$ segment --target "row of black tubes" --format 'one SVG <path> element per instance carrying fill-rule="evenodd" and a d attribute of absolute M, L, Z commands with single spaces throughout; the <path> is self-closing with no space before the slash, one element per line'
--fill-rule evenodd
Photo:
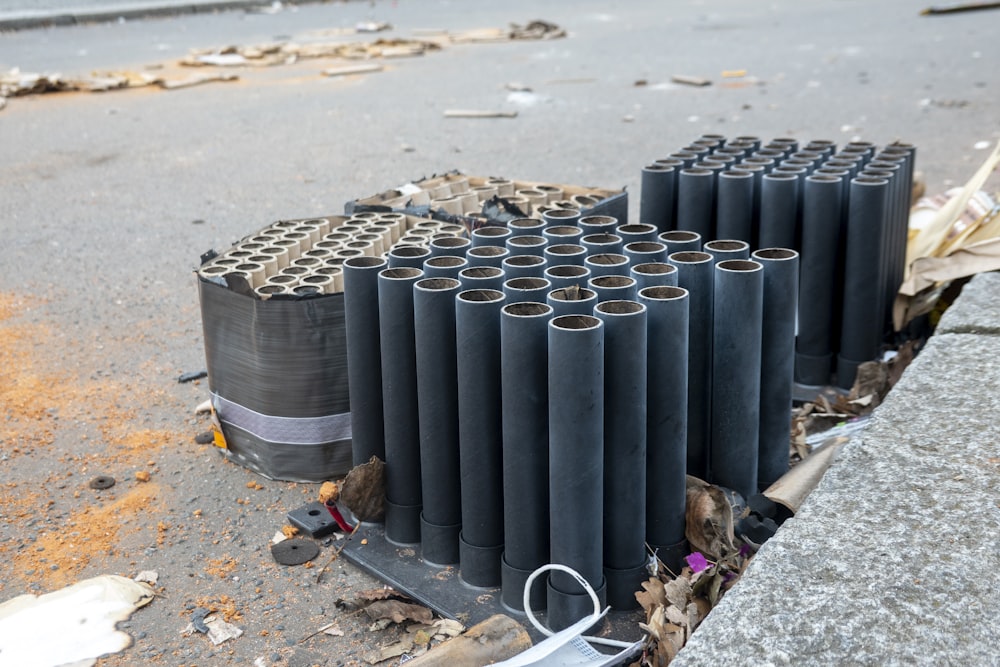
<path fill-rule="evenodd" d="M 755 248 L 784 247 L 799 251 L 802 263 L 795 370 L 796 382 L 810 387 L 834 383 L 850 390 L 859 364 L 875 359 L 892 331 L 892 306 L 904 274 L 907 231 L 916 147 L 898 141 L 879 150 L 871 142 L 854 141 L 838 150 L 833 141 L 817 140 L 800 145 L 796 139 L 778 138 L 763 146 L 759 137 L 737 137 L 731 140 L 712 134 L 700 137 L 685 148 L 651 164 L 642 171 L 640 220 L 664 229 L 683 229 L 699 233 L 705 239 L 741 239 Z"/>
<path fill-rule="evenodd" d="M 387 461 L 386 537 L 395 544 L 420 544 L 422 559 L 436 565 L 459 563 L 461 580 L 473 586 L 501 586 L 502 603 L 518 611 L 525 581 L 536 567 L 551 562 L 573 566 L 614 608 L 631 608 L 647 570 L 647 546 L 676 572 L 685 553 L 685 472 L 750 495 L 787 471 L 798 254 L 783 248 L 750 252 L 748 243 L 725 241 L 701 245 L 697 233 L 651 230 L 668 261 L 638 264 L 645 256 L 599 252 L 607 247 L 591 238 L 590 256 L 545 252 L 572 244 L 546 245 L 550 238 L 526 232 L 617 223 L 606 216 L 579 219 L 561 212 L 542 221 L 516 220 L 504 228 L 476 229 L 472 239 L 434 241 L 431 248 L 395 248 L 387 258 L 353 258 L 344 263 L 349 378 L 355 463 L 375 455 Z M 566 574 L 555 572 L 544 590 L 532 590 L 532 608 L 547 608 L 549 627 L 560 630 L 590 613 L 590 601 Z M 602 274 L 588 283 L 594 290 L 578 287 L 585 264 Z M 575 264 L 546 268 L 546 257 Z M 607 229 L 604 241 L 622 240 Z"/>

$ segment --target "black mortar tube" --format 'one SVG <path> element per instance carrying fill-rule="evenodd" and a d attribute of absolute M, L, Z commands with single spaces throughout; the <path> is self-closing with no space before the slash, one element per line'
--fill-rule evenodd
<path fill-rule="evenodd" d="M 763 248 L 774 247 L 795 248 L 797 236 L 797 207 L 799 180 L 795 174 L 773 172 L 762 177 L 759 233 L 756 246 Z"/>
<path fill-rule="evenodd" d="M 674 265 L 664 262 L 651 262 L 632 266 L 628 275 L 636 280 L 636 288 L 638 292 L 647 287 L 668 286 L 676 286 L 677 282 L 677 270 Z"/>
<path fill-rule="evenodd" d="M 503 547 L 503 509 L 500 314 L 505 299 L 501 292 L 489 289 L 460 291 L 456 300 L 456 328 L 462 531 L 460 539 L 460 578 L 467 584 L 480 587 L 492 587 L 501 584 L 500 564 Z"/>
<path fill-rule="evenodd" d="M 448 236 L 443 238 L 432 239 L 429 244 L 429 249 L 432 257 L 445 256 L 455 256 L 464 257 L 467 250 L 472 246 L 472 242 L 467 238 L 459 236 Z"/>
<path fill-rule="evenodd" d="M 463 269 L 468 267 L 468 261 L 463 257 L 448 255 L 443 255 L 435 257 L 431 257 L 425 260 L 423 266 L 423 270 L 426 277 L 431 278 L 457 278 L 459 272 Z"/>
<path fill-rule="evenodd" d="M 566 288 L 554 289 L 546 298 L 546 303 L 552 307 L 554 316 L 573 315 L 586 315 L 593 312 L 593 308 L 598 304 L 597 293 L 591 289 L 573 286 Z"/>
<path fill-rule="evenodd" d="M 542 236 L 530 235 L 522 235 L 508 238 L 505 243 L 506 248 L 510 251 L 510 255 L 521 255 L 528 254 L 543 257 L 545 248 L 548 244 L 548 240 Z"/>
<path fill-rule="evenodd" d="M 579 210 L 571 209 L 552 209 L 544 212 L 541 216 L 546 228 L 557 226 L 577 226 L 581 215 Z"/>
<path fill-rule="evenodd" d="M 421 530 L 421 556 L 427 562 L 438 565 L 447 565 L 459 562 L 458 540 L 461 524 L 460 462 L 456 354 L 455 299 L 461 288 L 460 281 L 452 278 L 425 278 L 416 282 L 413 289 L 413 311 L 414 315 L 422 497 Z"/>
<path fill-rule="evenodd" d="M 702 246 L 703 241 L 702 236 L 694 232 L 679 230 L 672 230 L 658 235 L 657 240 L 663 243 L 667 246 L 667 250 L 668 256 L 676 252 L 695 251 L 700 251 Z"/>
<path fill-rule="evenodd" d="M 629 258 L 625 255 L 614 253 L 601 253 L 588 256 L 584 262 L 584 266 L 588 268 L 591 272 L 591 277 L 607 275 L 627 275 L 629 267 Z"/>
<path fill-rule="evenodd" d="M 639 300 L 648 308 L 648 338 L 655 343 L 648 346 L 648 361 L 646 494 L 646 540 L 657 555 L 672 571 L 679 572 L 683 565 L 682 557 L 686 554 L 685 525 L 687 449 L 689 326 L 689 293 L 685 289 L 669 286 L 643 288 L 639 293 Z"/>
<path fill-rule="evenodd" d="M 545 227 L 545 222 L 541 220 L 533 218 L 517 218 L 507 223 L 507 227 L 511 232 L 511 236 L 524 236 L 528 235 L 535 236 L 539 236 Z"/>
<path fill-rule="evenodd" d="M 624 244 L 640 241 L 656 241 L 658 234 L 662 232 L 652 225 L 644 224 L 631 224 L 619 225 L 616 229 L 614 233 L 621 237 Z"/>
<path fill-rule="evenodd" d="M 395 268 L 408 267 L 420 269 L 424 261 L 431 256 L 431 251 L 427 248 L 420 246 L 401 246 L 392 249 L 387 255 L 388 263 L 388 268 Z"/>
<path fill-rule="evenodd" d="M 383 269 L 378 275 L 378 293 L 384 418 L 386 493 L 385 536 L 391 542 L 398 544 L 417 544 L 420 540 L 421 485 L 420 442 L 414 316 L 414 284 L 424 276 L 422 270 L 410 267 Z"/>
<path fill-rule="evenodd" d="M 512 236 L 512 231 L 505 227 L 493 225 L 488 225 L 473 230 L 471 234 L 471 243 L 472 247 L 494 246 L 504 247 L 505 240 Z"/>
<path fill-rule="evenodd" d="M 858 365 L 877 357 L 882 338 L 883 322 L 879 308 L 882 297 L 878 286 L 880 253 L 883 243 L 882 238 L 889 187 L 888 179 L 859 176 L 851 181 L 844 267 L 844 284 L 840 346 L 837 362 L 837 385 L 847 390 L 853 386 Z"/>
<path fill-rule="evenodd" d="M 653 241 L 637 241 L 625 244 L 624 252 L 629 261 L 630 267 L 639 264 L 653 262 L 663 262 L 666 260 L 667 250 L 666 245 L 662 243 Z"/>
<path fill-rule="evenodd" d="M 712 255 L 715 264 L 724 261 L 732 259 L 749 259 L 750 253 L 750 249 L 749 244 L 745 241 L 733 239 L 720 239 L 704 244 L 703 251 L 708 254 Z"/>
<path fill-rule="evenodd" d="M 734 490 L 747 499 L 757 492 L 763 301 L 763 268 L 760 263 L 748 260 L 727 260 L 715 265 L 715 278 L 712 377 L 712 410 L 710 482 Z"/>
<path fill-rule="evenodd" d="M 801 251 L 802 264 L 809 268 L 801 273 L 798 306 L 798 332 L 795 357 L 795 381 L 803 385 L 822 386 L 830 382 L 833 365 L 834 339 L 839 320 L 836 316 L 838 267 L 840 266 L 841 228 L 844 183 L 843 178 L 831 175 L 814 174 L 806 179 L 803 216 Z"/>
<path fill-rule="evenodd" d="M 573 243 L 562 243 L 560 244 L 547 246 L 544 251 L 544 256 L 547 262 L 550 266 L 573 265 L 583 266 L 588 251 L 586 247 Z"/>
<path fill-rule="evenodd" d="M 583 235 L 583 230 L 577 226 L 563 225 L 558 225 L 545 228 L 542 232 L 542 236 L 548 239 L 549 245 L 568 244 L 576 244 Z"/>
<path fill-rule="evenodd" d="M 496 267 L 486 266 L 470 267 L 461 270 L 458 275 L 458 278 L 462 284 L 463 289 L 475 289 L 500 290 L 505 279 L 505 275 L 502 269 Z"/>
<path fill-rule="evenodd" d="M 544 303 L 547 295 L 553 288 L 549 280 L 542 278 L 515 278 L 505 281 L 502 288 L 505 298 L 505 302 L 511 304 L 515 303 L 528 302 Z"/>
<path fill-rule="evenodd" d="M 610 233 L 599 233 L 597 234 L 589 234 L 582 237 L 579 242 L 586 250 L 587 255 L 612 253 L 617 254 L 622 254 L 624 244 L 622 238 L 616 234 Z"/>
<path fill-rule="evenodd" d="M 630 299 L 598 303 L 593 314 L 604 322 L 604 398 L 604 513 L 603 560 L 609 605 L 617 609 L 632 609 L 638 607 L 634 594 L 647 578 L 645 549 L 647 413 L 647 307 Z"/>
<path fill-rule="evenodd" d="M 585 315 L 554 317 L 548 324 L 550 562 L 569 566 L 586 579 L 602 599 L 606 590 L 603 574 L 604 380 L 604 324 L 597 318 Z M 550 629 L 558 631 L 581 619 L 580 608 L 591 604 L 588 596 L 580 593 L 578 584 L 566 573 L 555 571 L 550 574 L 548 589 L 548 621 Z"/>
<path fill-rule="evenodd" d="M 504 516 L 504 552 L 502 560 L 502 603 L 517 611 L 523 610 L 523 592 L 525 583 L 532 572 L 549 561 L 549 480 L 548 409 L 548 322 L 552 314 L 551 307 L 538 303 L 509 303 L 503 307 L 501 315 L 501 360 Z M 533 587 L 531 602 L 532 610 L 545 607 L 544 587 Z"/>
<path fill-rule="evenodd" d="M 714 202 L 714 183 L 716 176 L 712 170 L 702 167 L 692 167 L 681 171 L 678 178 L 677 229 L 698 233 L 702 239 L 714 239 L 714 231 L 712 225 Z"/>
<path fill-rule="evenodd" d="M 673 229 L 674 191 L 677 172 L 674 167 L 666 165 L 653 163 L 643 168 L 641 180 L 640 217 L 640 223 L 654 226 L 661 232 Z"/>
<path fill-rule="evenodd" d="M 789 249 L 762 249 L 752 253 L 753 260 L 763 265 L 763 294 L 759 432 L 758 441 L 758 466 L 757 481 L 759 489 L 766 489 L 789 469 L 790 424 L 795 350 L 796 316 L 799 280 L 799 254 Z"/>
<path fill-rule="evenodd" d="M 614 300 L 634 300 L 637 291 L 636 282 L 633 278 L 627 276 L 617 275 L 606 275 L 604 276 L 592 277 L 588 282 L 588 288 L 596 293 L 598 302 Z"/>
<path fill-rule="evenodd" d="M 581 217 L 578 223 L 585 235 L 607 233 L 613 233 L 619 222 L 616 217 L 601 215 L 593 215 Z"/>
<path fill-rule="evenodd" d="M 484 245 L 470 248 L 465 255 L 470 267 L 491 267 L 500 268 L 504 259 L 506 259 L 511 253 L 507 248 L 493 245 Z"/>
<path fill-rule="evenodd" d="M 368 462 L 373 455 L 385 461 L 381 357 L 379 330 L 378 273 L 387 267 L 386 259 L 366 256 L 347 259 L 343 264 L 345 326 L 352 433 L 352 461 L 355 466 Z"/>
<path fill-rule="evenodd" d="M 501 265 L 507 279 L 526 277 L 542 277 L 547 264 L 546 260 L 542 257 L 534 255 L 514 255 L 504 259 Z"/>
<path fill-rule="evenodd" d="M 591 275 L 590 269 L 584 266 L 572 265 L 558 265 L 547 268 L 544 273 L 544 278 L 549 281 L 553 290 L 572 286 L 585 287 Z"/>
<path fill-rule="evenodd" d="M 678 286 L 689 292 L 689 335 L 687 449 L 687 473 L 703 480 L 708 481 L 711 432 L 713 299 L 714 292 L 713 255 L 701 252 L 681 252 L 671 254 L 667 261 L 677 267 Z"/>
<path fill-rule="evenodd" d="M 723 239 L 738 239 L 749 243 L 753 242 L 753 201 L 754 177 L 751 172 L 739 170 L 732 170 L 719 174 L 717 185 L 717 218 L 716 237 Z"/>

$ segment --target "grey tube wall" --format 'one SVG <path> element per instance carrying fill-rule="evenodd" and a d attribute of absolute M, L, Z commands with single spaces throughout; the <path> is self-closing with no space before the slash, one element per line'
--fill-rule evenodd
<path fill-rule="evenodd" d="M 421 484 L 419 414 L 418 408 L 413 285 L 424 276 L 422 270 L 409 267 L 382 270 L 378 276 L 378 290 L 384 419 L 386 492 L 385 534 L 389 541 L 399 544 L 417 544 L 420 540 Z"/>
<path fill-rule="evenodd" d="M 640 223 L 653 225 L 661 232 L 672 229 L 674 222 L 674 195 L 676 175 L 675 167 L 654 163 L 643 168 L 641 180 L 640 199 Z"/>
<path fill-rule="evenodd" d="M 379 333 L 378 273 L 388 267 L 385 259 L 373 257 L 358 257 L 349 259 L 343 263 L 345 327 L 352 429 L 352 459 L 355 466 L 365 463 L 375 456 L 385 461 L 384 439 L 381 352 Z"/>
<path fill-rule="evenodd" d="M 638 264 L 654 262 L 662 262 L 666 260 L 667 250 L 666 246 L 660 242 L 646 241 L 637 241 L 626 244 L 624 248 L 624 252 L 629 261 L 630 267 Z"/>
<path fill-rule="evenodd" d="M 569 566 L 586 579 L 603 599 L 606 592 L 603 574 L 603 529 L 604 325 L 597 317 L 572 315 L 554 318 L 549 322 L 548 337 L 550 555 L 550 562 Z M 581 610 L 593 610 L 588 596 L 579 592 L 579 586 L 568 574 L 556 571 L 550 575 L 548 586 L 548 621 L 551 629 L 559 631 L 582 618 Z"/>
<path fill-rule="evenodd" d="M 830 383 L 833 366 L 834 341 L 839 327 L 839 305 L 835 300 L 839 275 L 841 238 L 842 204 L 844 200 L 844 179 L 832 175 L 814 174 L 806 179 L 802 231 L 801 254 L 803 265 L 809 268 L 801 273 L 798 309 L 798 336 L 796 341 L 795 378 L 802 385 L 821 386 Z"/>
<path fill-rule="evenodd" d="M 504 516 L 504 552 L 502 560 L 502 603 L 515 610 L 523 610 L 523 590 L 530 573 L 549 561 L 549 480 L 548 407 L 548 322 L 552 314 L 551 306 L 535 303 L 511 303 L 503 307 L 501 317 L 501 356 Z M 543 587 L 532 588 L 532 609 L 544 608 L 546 598 Z"/>
<path fill-rule="evenodd" d="M 674 265 L 663 262 L 652 262 L 650 263 L 638 264 L 632 267 L 629 274 L 632 278 L 636 280 L 636 287 L 638 292 L 647 287 L 664 286 L 676 286 L 677 282 L 677 270 Z"/>
<path fill-rule="evenodd" d="M 636 282 L 633 278 L 626 276 L 612 275 L 593 277 L 588 281 L 588 288 L 596 292 L 598 301 L 621 300 L 634 300 L 636 295 Z"/>
<path fill-rule="evenodd" d="M 558 265 L 547 268 L 544 273 L 544 278 L 549 281 L 553 290 L 574 286 L 585 287 L 591 275 L 590 271 L 586 266 L 570 265 Z"/>
<path fill-rule="evenodd" d="M 597 305 L 598 301 L 597 293 L 591 289 L 573 286 L 573 287 L 556 289 L 549 293 L 545 302 L 553 308 L 553 316 L 574 315 L 586 315 L 593 312 L 593 308 Z"/>
<path fill-rule="evenodd" d="M 387 255 L 389 268 L 397 268 L 408 267 L 421 269 L 423 262 L 431 256 L 431 251 L 427 248 L 416 246 L 400 246 L 392 249 Z"/>
<path fill-rule="evenodd" d="M 648 308 L 648 337 L 656 343 L 648 346 L 647 443 L 646 484 L 646 540 L 662 561 L 675 572 L 679 573 L 686 550 L 685 525 L 687 449 L 689 328 L 689 292 L 682 288 L 667 286 L 645 288 L 639 292 L 639 300 Z"/>
<path fill-rule="evenodd" d="M 837 362 L 837 385 L 847 390 L 853 386 L 858 365 L 876 358 L 882 338 L 883 317 L 879 310 L 883 295 L 872 285 L 877 285 L 880 272 L 878 261 L 883 243 L 882 235 L 888 189 L 888 180 L 861 176 L 851 180 L 846 245 L 845 269 L 840 350 Z"/>
<path fill-rule="evenodd" d="M 426 277 L 431 278 L 457 278 L 459 272 L 463 269 L 468 267 L 468 261 L 463 257 L 448 255 L 442 255 L 435 257 L 431 257 L 425 260 L 423 266 L 423 270 Z"/>
<path fill-rule="evenodd" d="M 689 231 L 697 233 L 704 239 L 714 239 L 713 219 L 715 174 L 712 170 L 701 167 L 693 167 L 681 170 L 678 178 L 677 225 L 678 230 Z"/>
<path fill-rule="evenodd" d="M 740 170 L 732 170 L 719 175 L 717 185 L 717 214 L 716 237 L 722 239 L 737 239 L 748 243 L 753 243 L 753 209 L 754 177 L 752 173 Z"/>
<path fill-rule="evenodd" d="M 763 301 L 763 269 L 760 263 L 747 260 L 726 260 L 715 266 L 714 318 L 712 378 L 711 482 L 739 492 L 745 499 L 757 493 L 758 457 Z"/>
<path fill-rule="evenodd" d="M 703 239 L 700 235 L 694 232 L 679 230 L 674 230 L 662 233 L 658 236 L 658 240 L 667 246 L 668 256 L 674 252 L 701 251 Z"/>
<path fill-rule="evenodd" d="M 501 290 L 505 277 L 503 270 L 496 267 L 486 266 L 470 267 L 459 271 L 458 278 L 462 284 L 463 289 L 484 289 Z"/>
<path fill-rule="evenodd" d="M 451 278 L 426 278 L 415 282 L 413 296 L 413 313 L 414 317 L 422 495 L 421 532 L 421 555 L 426 562 L 441 565 L 457 563 L 459 559 L 458 540 L 461 524 L 461 509 L 458 416 L 458 399 L 455 326 L 455 299 L 461 287 L 458 280 Z"/>
<path fill-rule="evenodd" d="M 749 243 L 739 240 L 722 239 L 708 242 L 703 247 L 703 251 L 711 255 L 715 263 L 732 259 L 749 259 L 750 253 Z"/>
<path fill-rule="evenodd" d="M 542 278 L 514 278 L 504 282 L 502 290 L 504 294 L 506 303 L 534 302 L 544 304 L 546 296 L 553 289 L 549 280 Z"/>
<path fill-rule="evenodd" d="M 669 256 L 668 261 L 677 267 L 678 286 L 689 292 L 689 332 L 688 393 L 687 442 L 687 473 L 704 480 L 708 480 L 709 468 L 709 451 L 711 439 L 713 302 L 714 288 L 713 259 L 710 254 L 699 252 L 679 252 Z"/>
<path fill-rule="evenodd" d="M 630 609 L 638 607 L 634 594 L 648 577 L 646 570 L 646 515 L 647 383 L 647 310 L 645 305 L 631 300 L 599 302 L 593 313 L 604 323 L 604 451 L 604 533 L 603 562 L 609 604 L 616 609 Z"/>
<path fill-rule="evenodd" d="M 505 259 L 512 253 L 506 248 L 493 245 L 481 245 L 469 249 L 466 253 L 465 257 L 470 267 L 483 267 L 487 266 L 491 267 L 500 268 L 504 259 Z M 489 229 L 499 229 L 494 227 Z"/>
<path fill-rule="evenodd" d="M 505 258 L 500 266 L 508 279 L 526 277 L 543 277 L 543 273 L 547 265 L 544 257 L 533 255 L 516 255 Z"/>
<path fill-rule="evenodd" d="M 456 300 L 456 327 L 462 530 L 460 541 L 460 578 L 472 586 L 491 587 L 501 584 L 500 565 L 504 539 L 503 530 L 502 434 L 500 314 L 505 299 L 500 291 L 488 290 L 462 290 Z"/>
<path fill-rule="evenodd" d="M 601 253 L 588 256 L 584 261 L 584 266 L 590 270 L 592 277 L 607 275 L 627 275 L 629 268 L 629 258 L 625 255 L 613 253 Z"/>
<path fill-rule="evenodd" d="M 799 254 L 789 249 L 762 249 L 753 253 L 752 258 L 763 266 L 762 338 L 760 385 L 760 409 L 758 445 L 758 464 L 757 485 L 764 490 L 789 470 L 790 420 L 792 403 L 796 318 L 799 278 Z"/>
<path fill-rule="evenodd" d="M 772 172 L 762 177 L 759 236 L 756 245 L 763 248 L 776 247 L 795 248 L 797 236 L 798 193 L 799 181 L 797 175 Z"/>

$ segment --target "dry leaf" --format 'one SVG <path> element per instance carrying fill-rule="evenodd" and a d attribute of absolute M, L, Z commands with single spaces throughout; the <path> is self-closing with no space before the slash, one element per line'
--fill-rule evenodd
<path fill-rule="evenodd" d="M 430 609 L 419 605 L 392 600 L 381 600 L 372 603 L 364 610 L 372 620 L 389 619 L 393 622 L 401 623 L 407 619 L 421 623 L 431 623 L 433 614 Z"/>
<path fill-rule="evenodd" d="M 735 550 L 735 540 L 732 509 L 724 493 L 719 487 L 707 483 L 695 477 L 687 475 L 686 509 L 686 537 L 693 548 L 703 553 L 712 560 L 718 561 Z"/>
<path fill-rule="evenodd" d="M 665 605 L 667 601 L 663 582 L 657 578 L 651 578 L 641 584 L 649 599 L 649 606 L 658 605 Z M 643 607 L 648 609 L 644 603 Z M 641 594 L 637 593 L 637 598 Z"/>
<path fill-rule="evenodd" d="M 681 609 L 685 608 L 692 594 L 692 586 L 690 581 L 684 577 L 677 577 L 672 580 L 663 586 L 665 598 L 669 603 Z"/>
<path fill-rule="evenodd" d="M 674 605 L 670 605 L 664 608 L 664 613 L 667 620 L 674 624 L 682 627 L 687 626 L 688 618 L 686 611 L 683 611 Z"/>
<path fill-rule="evenodd" d="M 461 623 L 455 620 L 449 619 L 437 619 L 432 625 L 434 631 L 434 637 L 437 638 L 440 636 L 445 637 L 454 637 L 459 635 L 465 630 L 465 626 Z"/>
<path fill-rule="evenodd" d="M 398 641 L 382 647 L 379 653 L 378 662 L 386 660 L 400 656 L 411 651 L 415 645 L 412 637 L 408 635 L 402 638 Z"/>

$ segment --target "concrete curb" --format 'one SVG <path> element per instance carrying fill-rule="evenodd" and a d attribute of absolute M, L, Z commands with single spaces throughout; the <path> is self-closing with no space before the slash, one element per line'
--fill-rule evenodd
<path fill-rule="evenodd" d="M 28 11 L 0 12 L 0 31 L 12 31 L 103 22 L 112 22 L 120 19 L 131 20 L 147 18 L 237 10 L 244 10 L 271 6 L 270 0 L 189 0 L 185 2 L 138 2 L 92 8 L 85 7 L 44 11 Z M 283 0 L 283 4 L 288 5 L 308 4 L 323 0 L 298 0 L 294 2 Z"/>
<path fill-rule="evenodd" d="M 979 309 L 998 284 L 999 274 L 983 274 L 971 280 L 940 327 L 863 431 L 848 444 L 799 512 L 761 550 L 742 579 L 696 631 L 673 664 L 684 667 L 726 665 L 1000 665 L 995 647 L 1000 640 L 1000 629 L 995 622 L 995 592 L 1000 584 L 1000 511 L 995 492 L 1000 466 L 1000 426 L 994 416 L 1000 406 L 1000 311 Z"/>

